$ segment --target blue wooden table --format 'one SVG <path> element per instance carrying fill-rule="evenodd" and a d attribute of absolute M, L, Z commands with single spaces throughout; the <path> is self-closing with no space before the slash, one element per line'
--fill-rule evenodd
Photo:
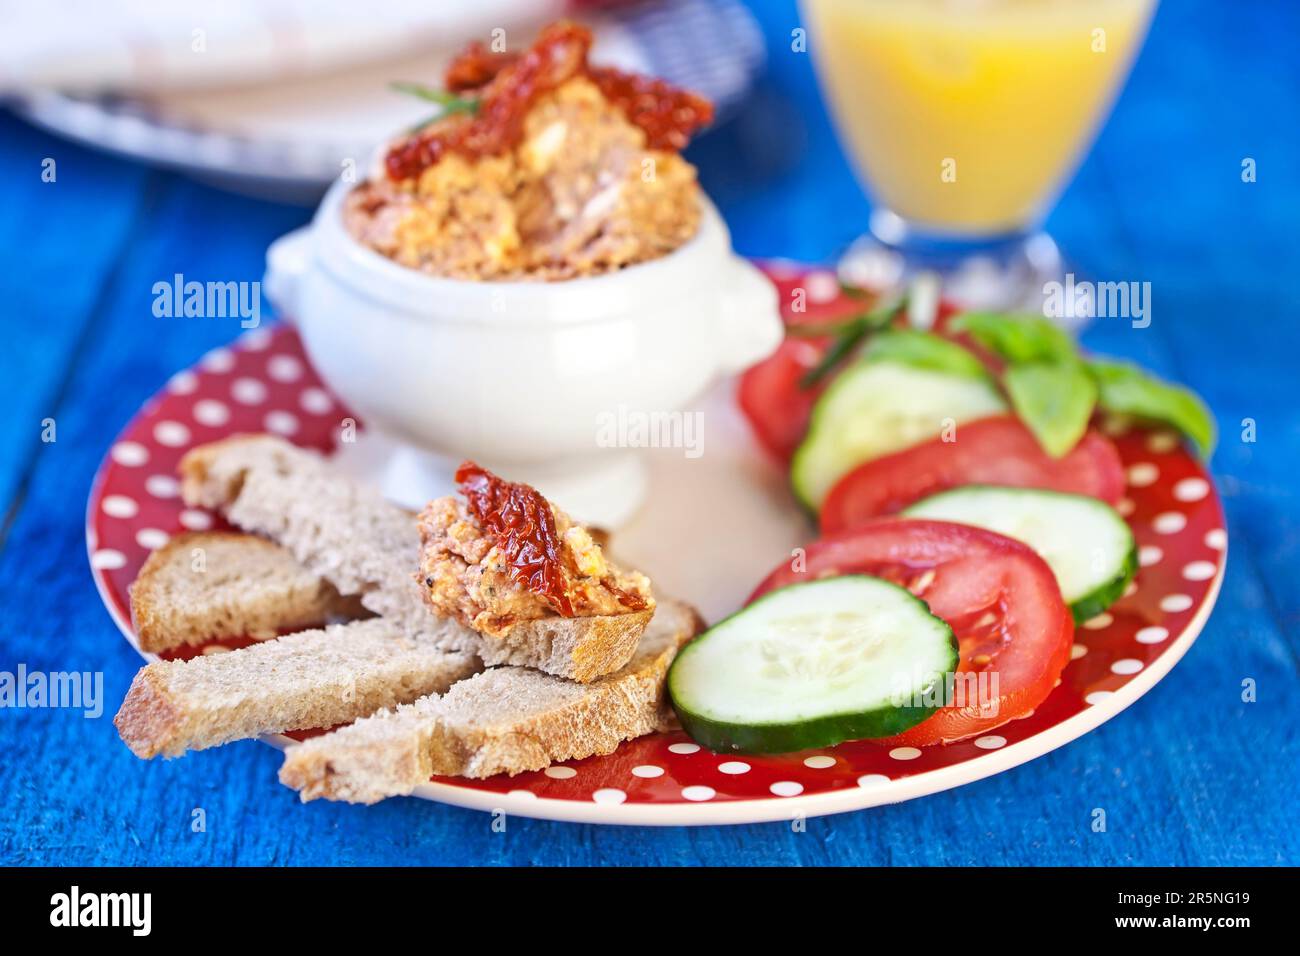
<path fill-rule="evenodd" d="M 0 668 L 103 671 L 107 709 L 99 720 L 64 710 L 0 710 L 0 864 L 1268 864 L 1300 861 L 1297 679 L 1300 675 L 1300 559 L 1297 283 L 1300 279 L 1300 59 L 1294 53 L 1300 13 L 1290 0 L 1244 4 L 1167 1 L 1115 114 L 1048 224 L 1081 275 L 1152 282 L 1154 319 L 1147 329 L 1104 323 L 1086 336 L 1101 351 L 1125 354 L 1198 389 L 1214 407 L 1223 435 L 1213 467 L 1228 509 L 1232 552 L 1219 606 L 1203 635 L 1170 676 L 1121 716 L 1063 750 L 983 782 L 907 804 L 810 821 L 805 833 L 780 825 L 684 830 L 620 829 L 515 820 L 500 834 L 478 813 L 404 799 L 369 808 L 317 803 L 305 807 L 275 780 L 279 756 L 251 741 L 169 762 L 138 762 L 119 742 L 109 719 L 140 662 L 113 628 L 95 593 L 84 556 L 83 511 L 93 470 L 120 427 L 171 373 L 237 334 L 236 320 L 154 319 L 151 286 L 179 272 L 199 280 L 257 280 L 268 241 L 305 220 L 305 210 L 249 200 L 75 147 L 0 115 L 0 509 Z M 793 3 L 759 5 L 770 48 L 769 76 L 745 114 L 700 142 L 691 152 L 745 254 L 828 260 L 863 228 L 868 208 L 834 142 L 805 55 L 790 52 Z M 40 180 L 46 157 L 57 160 L 57 182 Z M 1257 161 L 1257 182 L 1241 181 L 1244 158 Z M 191 832 L 193 809 L 206 811 L 207 832 Z M 1242 442 L 1242 420 L 1256 421 L 1257 442 Z M 1256 682 L 1257 702 L 1241 701 L 1242 681 Z M 1106 832 L 1091 830 L 1094 809 L 1106 810 Z M 53 419 L 56 441 L 41 441 L 45 419 Z"/>

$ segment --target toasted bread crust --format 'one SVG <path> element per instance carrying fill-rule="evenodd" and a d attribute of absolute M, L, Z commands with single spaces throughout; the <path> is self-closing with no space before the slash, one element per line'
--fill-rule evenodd
<path fill-rule="evenodd" d="M 114 720 L 114 724 L 123 740 L 137 757 L 149 759 L 164 752 L 175 738 L 182 716 L 179 702 L 170 697 L 163 676 L 146 666 L 138 672 Z"/>
<path fill-rule="evenodd" d="M 278 630 L 294 631 L 321 626 L 333 618 L 353 618 L 367 615 L 355 600 L 342 597 L 332 585 L 303 568 L 290 553 L 268 540 L 234 531 L 204 531 L 179 534 L 151 554 L 129 589 L 132 618 L 141 650 L 158 652 L 226 637 L 269 636 Z M 201 573 L 193 570 L 192 563 L 196 551 L 205 555 Z"/>
<path fill-rule="evenodd" d="M 674 725 L 663 694 L 667 671 L 678 650 L 704 626 L 696 611 L 678 601 L 662 600 L 632 660 L 619 671 L 584 686 L 518 667 L 495 667 L 458 684 L 442 697 L 429 697 L 402 708 L 380 712 L 367 719 L 289 749 L 280 773 L 281 782 L 299 791 L 303 801 L 320 798 L 371 804 L 388 796 L 408 794 L 434 774 L 483 777 L 542 769 L 557 761 L 610 753 L 623 742 Z"/>

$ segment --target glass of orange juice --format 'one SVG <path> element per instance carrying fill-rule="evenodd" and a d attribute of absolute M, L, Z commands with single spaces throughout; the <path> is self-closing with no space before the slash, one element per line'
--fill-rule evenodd
<path fill-rule="evenodd" d="M 1055 245 L 1041 230 L 1041 223 L 1104 119 L 1146 34 L 1156 0 L 801 0 L 808 42 L 839 131 L 876 206 L 867 234 L 855 244 L 841 264 L 845 279 L 875 285 L 891 285 L 922 269 L 942 273 L 947 293 L 973 306 L 1000 307 L 1031 305 L 1061 268 Z"/>

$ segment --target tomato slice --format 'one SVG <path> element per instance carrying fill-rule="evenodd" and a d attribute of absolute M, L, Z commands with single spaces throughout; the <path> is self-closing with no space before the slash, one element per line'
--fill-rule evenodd
<path fill-rule="evenodd" d="M 957 682 L 962 688 L 982 687 L 985 693 L 948 703 L 921 724 L 886 742 L 897 745 L 922 746 L 959 740 L 985 732 L 1030 712 L 1048 697 L 1069 660 L 1074 630 L 1073 618 L 1046 563 L 1026 545 L 988 530 L 939 521 L 883 518 L 819 540 L 807 547 L 801 571 L 789 562 L 771 573 L 750 598 L 750 602 L 770 590 L 800 581 L 851 573 L 873 574 L 909 589 L 952 627 L 959 644 L 959 674 L 972 675 Z"/>
<path fill-rule="evenodd" d="M 825 382 L 806 390 L 799 385 L 802 377 L 819 362 L 829 343 L 829 338 L 787 338 L 771 356 L 749 369 L 739 378 L 738 403 L 748 419 L 760 443 L 780 461 L 788 462 L 805 435 L 813 406 L 825 387 Z"/>
<path fill-rule="evenodd" d="M 1057 460 L 1043 451 L 1031 432 L 1015 416 L 997 416 L 959 425 L 955 442 L 946 442 L 938 438 L 862 464 L 840 479 L 827 497 L 819 519 L 823 533 L 838 531 L 878 516 L 891 514 L 929 495 L 964 484 L 984 484 L 1052 490 L 1092 496 L 1114 505 L 1122 497 L 1126 476 L 1117 450 L 1109 438 L 1091 429 L 1068 454 Z"/>

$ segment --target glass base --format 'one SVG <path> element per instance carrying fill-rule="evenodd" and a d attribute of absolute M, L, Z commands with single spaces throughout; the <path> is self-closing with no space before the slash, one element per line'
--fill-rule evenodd
<path fill-rule="evenodd" d="M 943 296 L 968 309 L 1041 311 L 1046 293 L 1045 285 L 1063 280 L 1062 258 L 1054 241 L 1044 232 L 1020 232 L 985 238 L 941 236 L 919 230 L 892 212 L 877 209 L 871 216 L 868 233 L 854 242 L 839 262 L 839 276 L 845 282 L 878 289 L 899 288 L 926 274 L 939 277 Z"/>

